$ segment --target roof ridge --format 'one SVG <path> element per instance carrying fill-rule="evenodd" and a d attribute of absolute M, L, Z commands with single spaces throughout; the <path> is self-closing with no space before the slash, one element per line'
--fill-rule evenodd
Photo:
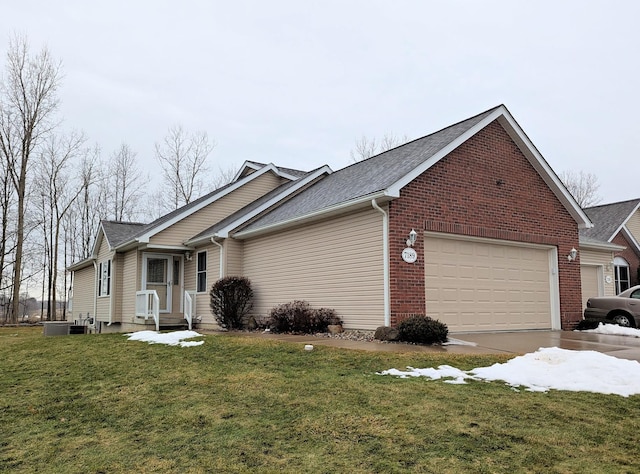
<path fill-rule="evenodd" d="M 633 198 L 635 199 L 631 199 L 605 204 L 601 204 L 584 208 L 586 210 L 605 207 L 610 206 L 616 205 L 625 204 L 633 202 L 640 202 L 640 198 Z"/>

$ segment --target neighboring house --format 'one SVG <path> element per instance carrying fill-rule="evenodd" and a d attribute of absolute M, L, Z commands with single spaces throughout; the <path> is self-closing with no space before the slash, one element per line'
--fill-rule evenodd
<path fill-rule="evenodd" d="M 452 332 L 570 328 L 582 318 L 580 252 L 571 260 L 566 256 L 579 247 L 578 229 L 591 227 L 591 222 L 505 107 L 498 107 L 333 173 L 327 166 L 306 173 L 247 161 L 232 183 L 149 224 L 102 223 L 92 257 L 74 265 L 73 315 L 95 316 L 98 331 L 132 331 L 153 323 L 146 315 L 158 310 L 160 326 L 193 316 L 204 327 L 216 327 L 209 309 L 208 291 L 215 280 L 224 275 L 242 275 L 250 278 L 254 292 L 253 315 L 263 319 L 274 305 L 298 299 L 306 300 L 314 307 L 333 307 L 342 318 L 346 328 L 367 329 L 396 324 L 411 314 L 427 315 L 445 322 Z M 416 242 L 407 242 L 412 234 Z"/>
<path fill-rule="evenodd" d="M 640 199 L 632 200 L 587 208 L 583 210 L 593 223 L 593 228 L 580 230 L 580 241 L 583 249 L 587 246 L 594 245 L 600 248 L 599 252 L 589 254 L 589 259 L 585 258 L 585 250 L 582 251 L 582 260 L 583 298 L 586 302 L 587 297 L 619 294 L 631 286 L 639 285 L 640 263 Z"/>

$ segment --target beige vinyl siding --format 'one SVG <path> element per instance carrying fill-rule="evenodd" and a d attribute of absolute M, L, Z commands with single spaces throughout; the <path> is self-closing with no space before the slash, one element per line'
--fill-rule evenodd
<path fill-rule="evenodd" d="M 206 287 L 207 291 L 196 294 L 196 304 L 195 317 L 201 318 L 201 324 L 206 327 L 216 326 L 215 322 L 209 308 L 209 290 L 212 284 L 219 279 L 219 274 L 220 270 L 219 263 L 220 249 L 213 244 L 198 248 L 193 252 L 191 260 L 185 262 L 184 287 L 186 291 L 196 291 L 197 253 L 203 251 L 207 251 L 207 264 Z"/>
<path fill-rule="evenodd" d="M 602 271 L 602 267 L 598 266 L 581 264 L 580 268 L 581 276 L 582 304 L 583 311 L 586 307 L 587 300 L 592 297 L 602 296 L 602 286 L 600 280 L 600 272 Z"/>
<path fill-rule="evenodd" d="M 637 210 L 630 218 L 627 222 L 626 226 L 629 231 L 638 242 L 640 242 L 640 210 Z"/>
<path fill-rule="evenodd" d="M 243 276 L 243 242 L 229 238 L 230 239 L 225 239 L 225 253 L 224 272 L 226 276 Z"/>
<path fill-rule="evenodd" d="M 269 171 L 214 202 L 178 222 L 150 238 L 150 243 L 158 245 L 178 245 L 211 226 L 279 186 L 281 179 Z"/>
<path fill-rule="evenodd" d="M 81 314 L 84 319 L 89 314 L 92 318 L 94 314 L 95 276 L 95 270 L 93 264 L 88 266 L 74 272 L 73 279 L 73 299 L 72 314 L 69 320 L 79 319 Z"/>
<path fill-rule="evenodd" d="M 112 322 L 120 322 L 122 313 L 121 306 L 123 298 L 123 269 L 124 255 L 120 253 L 115 255 L 114 254 L 112 265 L 112 299 L 113 303 L 112 308 Z"/>
<path fill-rule="evenodd" d="M 315 308 L 325 307 L 334 309 L 342 319 L 346 328 L 355 329 L 373 329 L 384 324 L 382 218 L 379 212 L 372 209 L 350 214 L 265 236 L 244 241 L 243 274 L 251 280 L 254 293 L 254 306 L 252 312 L 257 318 L 264 318 L 275 305 L 297 300 L 306 300 Z"/>
<path fill-rule="evenodd" d="M 135 317 L 136 291 L 140 289 L 141 280 L 139 277 L 138 250 L 132 250 L 125 253 L 122 260 L 122 278 L 121 311 L 120 320 L 123 322 L 135 322 Z"/>
<path fill-rule="evenodd" d="M 115 265 L 116 267 L 115 261 L 112 261 L 111 274 L 111 281 L 110 296 L 97 296 L 97 288 L 95 292 L 97 300 L 96 321 L 109 321 L 110 312 L 112 308 L 111 300 L 114 294 L 114 283 Z M 112 258 L 113 254 L 109 247 L 105 238 L 103 238 L 99 249 L 96 264 L 98 265 L 102 262 L 104 262 Z"/>
<path fill-rule="evenodd" d="M 603 296 L 615 296 L 614 277 L 614 272 L 611 263 L 614 257 L 613 252 L 604 250 L 597 250 L 580 248 L 580 260 L 581 266 L 597 266 L 602 268 L 602 278 L 604 279 L 603 288 Z M 589 288 L 593 288 L 594 283 L 588 283 L 587 292 L 583 286 L 582 294 L 584 304 L 587 298 L 593 296 L 597 296 L 599 295 L 589 294 Z M 607 283 L 607 276 L 611 282 L 612 283 Z M 593 276 L 593 271 L 590 275 Z"/>

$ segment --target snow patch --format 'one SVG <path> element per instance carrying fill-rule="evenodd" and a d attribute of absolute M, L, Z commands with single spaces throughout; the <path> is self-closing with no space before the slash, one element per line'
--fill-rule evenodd
<path fill-rule="evenodd" d="M 132 333 L 124 334 L 132 341 L 138 341 L 147 342 L 151 344 L 164 344 L 173 346 L 178 345 L 182 347 L 190 347 L 202 345 L 205 341 L 182 341 L 185 339 L 189 339 L 203 336 L 195 331 L 176 331 L 165 333 L 159 333 L 155 331 L 145 330 Z"/>
<path fill-rule="evenodd" d="M 406 371 L 391 369 L 377 373 L 381 375 L 394 375 L 402 378 L 413 377 L 425 377 L 435 380 L 446 378 L 445 382 L 459 384 L 468 380 L 501 381 L 515 388 L 524 386 L 527 391 L 546 392 L 550 389 L 572 391 L 583 391 L 607 394 L 614 394 L 626 397 L 640 393 L 640 362 L 620 359 L 594 351 L 574 351 L 553 347 L 551 348 L 541 348 L 536 352 L 523 355 L 510 360 L 505 363 L 464 371 L 445 365 L 436 368 L 416 369 L 408 366 Z"/>
<path fill-rule="evenodd" d="M 625 327 L 620 326 L 616 324 L 606 324 L 600 323 L 598 327 L 594 329 L 582 330 L 578 332 L 591 333 L 601 334 L 608 335 L 613 335 L 628 336 L 638 338 L 640 338 L 640 330 L 635 328 Z"/>

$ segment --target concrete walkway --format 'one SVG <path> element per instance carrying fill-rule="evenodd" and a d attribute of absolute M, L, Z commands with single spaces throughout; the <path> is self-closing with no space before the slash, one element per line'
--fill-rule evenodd
<path fill-rule="evenodd" d="M 573 350 L 589 350 L 596 351 L 620 358 L 640 361 L 640 339 L 627 336 L 616 336 L 570 331 L 524 331 L 520 332 L 486 333 L 450 334 L 451 344 L 440 346 L 425 346 L 400 343 L 391 343 L 356 341 L 300 335 L 253 333 L 242 333 L 238 335 L 269 339 L 305 345 L 325 346 L 368 351 L 470 354 L 511 354 L 515 355 L 535 352 L 538 348 L 555 347 Z"/>

